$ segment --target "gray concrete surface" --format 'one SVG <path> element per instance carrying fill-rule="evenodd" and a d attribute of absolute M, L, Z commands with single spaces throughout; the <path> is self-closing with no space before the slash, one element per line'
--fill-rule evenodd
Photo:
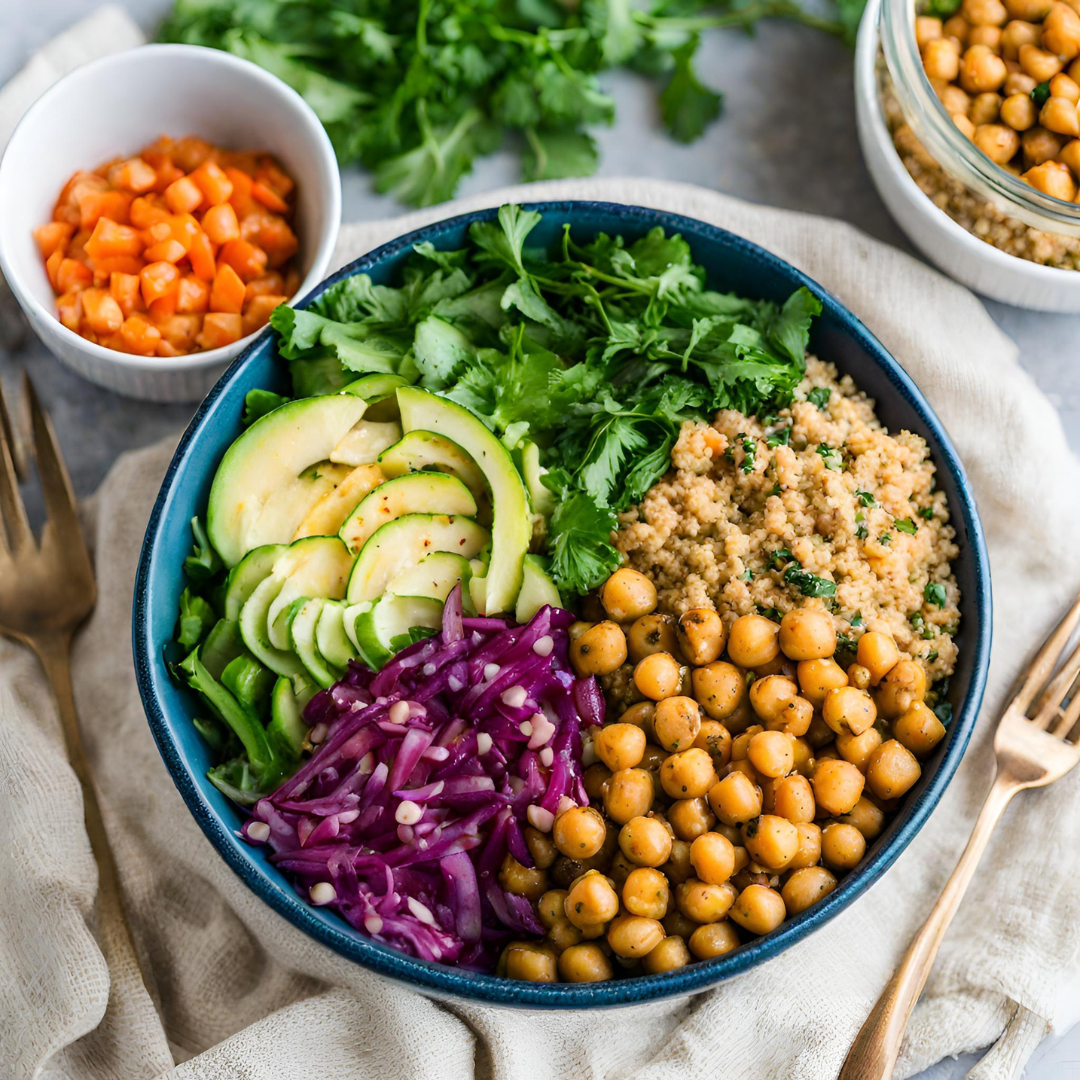
<path fill-rule="evenodd" d="M 754 38 L 738 32 L 712 33 L 703 44 L 701 71 L 707 81 L 725 93 L 724 115 L 699 142 L 686 148 L 670 142 L 658 124 L 654 86 L 646 80 L 622 72 L 606 79 L 619 104 L 615 127 L 597 132 L 603 156 L 601 176 L 640 175 L 689 181 L 754 201 L 845 219 L 876 237 L 911 250 L 875 193 L 861 158 L 855 135 L 851 55 L 841 44 L 801 27 L 775 24 L 762 27 Z M 147 444 L 189 419 L 193 406 L 154 406 L 128 401 L 85 383 L 67 371 L 36 342 L 14 357 L 0 353 L 0 374 L 9 388 L 20 367 L 30 370 L 54 419 L 79 493 L 91 492 L 120 452 Z M 1056 404 L 1073 447 L 1080 449 L 1080 317 L 1035 314 L 988 301 L 989 313 L 1019 345 L 1023 366 Z M 0 0 L 0 84 L 16 71 L 35 48 L 95 8 L 96 0 Z M 1064 1080 L 1080 1076 L 1080 1028 L 1069 1037 L 1046 1042 L 1036 1054 L 1026 1075 L 1033 1080 Z M 395 215 L 403 208 L 371 191 L 367 175 L 348 169 L 344 177 L 344 216 L 346 220 Z M 461 188 L 463 193 L 487 190 L 519 179 L 517 156 L 508 149 L 482 162 Z M 152 32 L 170 0 L 121 0 L 148 32 Z M 921 1080 L 956 1080 L 978 1059 L 968 1056 L 932 1069 Z"/>

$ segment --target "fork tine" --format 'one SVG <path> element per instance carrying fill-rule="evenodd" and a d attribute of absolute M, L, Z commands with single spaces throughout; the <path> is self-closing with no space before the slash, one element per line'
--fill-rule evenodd
<path fill-rule="evenodd" d="M 11 443 L 8 438 L 10 424 L 2 390 L 0 386 L 0 515 L 6 528 L 11 551 L 16 557 L 25 550 L 34 548 L 34 539 L 20 494 Z"/>
<path fill-rule="evenodd" d="M 1068 658 L 1040 696 L 1034 709 L 1031 721 L 1034 725 L 1046 729 L 1058 715 L 1058 711 L 1070 696 L 1070 691 L 1080 672 L 1080 644 Z"/>
<path fill-rule="evenodd" d="M 1080 673 L 1074 672 L 1073 678 L 1061 696 L 1056 699 L 1057 705 L 1048 702 L 1045 711 L 1049 714 L 1046 726 L 1050 733 L 1056 737 L 1065 738 L 1080 717 Z M 1036 721 L 1043 719 L 1041 712 Z M 1048 725 L 1054 721 L 1052 728 Z M 1080 654 L 1080 648 L 1076 651 Z"/>
<path fill-rule="evenodd" d="M 1080 595 L 1065 615 L 1038 653 L 1020 687 L 1009 706 L 1009 712 L 1016 711 L 1025 714 L 1041 689 L 1045 687 L 1080 618 Z M 1044 694 L 1044 700 L 1048 700 Z"/>
<path fill-rule="evenodd" d="M 79 545 L 85 548 L 79 523 L 70 479 L 57 445 L 55 433 L 49 417 L 42 407 L 29 376 L 23 371 L 23 387 L 30 411 L 35 456 L 50 526 L 56 537 L 66 545 Z"/>

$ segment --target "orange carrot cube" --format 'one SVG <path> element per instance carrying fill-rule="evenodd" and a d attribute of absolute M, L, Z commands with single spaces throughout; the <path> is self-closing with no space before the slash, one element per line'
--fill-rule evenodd
<path fill-rule="evenodd" d="M 153 262 L 162 261 L 177 263 L 187 255 L 187 251 L 181 242 L 170 236 L 166 239 L 145 249 L 144 258 Z"/>
<path fill-rule="evenodd" d="M 138 194 L 152 190 L 157 181 L 157 175 L 154 169 L 145 161 L 138 157 L 134 157 L 120 162 L 108 170 L 108 180 L 114 187 Z"/>
<path fill-rule="evenodd" d="M 185 176 L 174 181 L 166 188 L 164 193 L 167 205 L 176 214 L 192 212 L 199 207 L 203 199 L 202 192 L 190 177 Z"/>
<path fill-rule="evenodd" d="M 212 281 L 216 273 L 215 250 L 207 234 L 201 231 L 194 237 L 188 252 L 191 268 L 195 275 L 207 282 Z"/>
<path fill-rule="evenodd" d="M 189 352 L 195 349 L 196 339 L 202 327 L 203 321 L 203 316 L 199 314 L 183 314 L 177 313 L 166 319 L 156 323 L 163 339 L 182 352 Z"/>
<path fill-rule="evenodd" d="M 65 256 L 60 263 L 56 273 L 56 281 L 55 288 L 62 293 L 80 290 L 90 285 L 93 279 L 92 271 L 85 264 Z"/>
<path fill-rule="evenodd" d="M 244 336 L 255 332 L 267 324 L 271 314 L 275 308 L 287 302 L 287 298 L 283 295 L 260 294 L 247 303 L 244 309 L 242 325 Z"/>
<path fill-rule="evenodd" d="M 78 332 L 81 318 L 81 290 L 62 293 L 57 300 L 57 311 L 59 320 L 64 326 L 73 331 Z"/>
<path fill-rule="evenodd" d="M 130 316 L 137 308 L 137 303 L 141 301 L 140 280 L 138 273 L 113 272 L 110 276 L 109 292 L 112 297 L 117 303 L 124 318 Z"/>
<path fill-rule="evenodd" d="M 275 213 L 284 214 L 288 209 L 288 205 L 282 197 L 270 187 L 257 179 L 253 184 L 252 193 L 253 198 Z"/>
<path fill-rule="evenodd" d="M 218 205 L 213 206 L 204 213 L 202 220 L 202 227 L 213 242 L 220 245 L 229 241 L 240 238 L 240 232 L 239 223 L 234 209 L 230 203 L 225 202 Z"/>
<path fill-rule="evenodd" d="M 81 221 L 79 206 L 82 197 L 91 192 L 102 192 L 108 190 L 108 183 L 105 178 L 93 173 L 80 170 L 71 177 L 62 189 L 54 210 L 53 219 L 66 222 L 78 227 Z"/>
<path fill-rule="evenodd" d="M 291 177 L 281 169 L 272 158 L 266 158 L 257 170 L 254 178 L 274 190 L 282 197 L 286 197 L 294 190 L 295 184 Z"/>
<path fill-rule="evenodd" d="M 129 212 L 130 224 L 135 227 L 144 230 L 159 222 L 166 221 L 170 216 L 170 212 L 162 196 L 152 194 L 135 198 L 132 203 Z"/>
<path fill-rule="evenodd" d="M 229 201 L 241 220 L 248 214 L 261 209 L 260 204 L 253 198 L 252 193 L 254 182 L 251 176 L 238 168 L 230 167 L 225 168 L 225 173 L 233 185 L 233 190 L 230 196 Z"/>
<path fill-rule="evenodd" d="M 284 279 L 278 271 L 271 271 L 247 282 L 245 293 L 245 302 L 249 302 L 254 296 L 266 294 L 280 295 L 284 293 Z"/>
<path fill-rule="evenodd" d="M 101 217 L 95 225 L 92 234 L 85 244 L 85 249 L 88 256 L 95 260 L 112 256 L 141 254 L 144 245 L 143 239 L 138 230 L 126 225 L 119 224 L 106 217 Z"/>
<path fill-rule="evenodd" d="M 83 322 L 89 329 L 98 334 L 110 334 L 119 330 L 124 320 L 124 316 L 119 305 L 109 292 L 101 288 L 90 288 L 83 291 L 82 296 Z"/>
<path fill-rule="evenodd" d="M 230 264 L 223 263 L 219 268 L 211 286 L 209 305 L 210 311 L 240 314 L 242 310 L 245 296 L 245 284 Z"/>
<path fill-rule="evenodd" d="M 268 261 L 266 252 L 248 241 L 240 239 L 227 242 L 222 246 L 218 254 L 219 260 L 231 266 L 245 283 L 264 273 Z"/>
<path fill-rule="evenodd" d="M 159 328 L 176 314 L 177 296 L 176 290 L 150 303 L 147 308 L 150 321 Z"/>
<path fill-rule="evenodd" d="M 205 140 L 194 136 L 187 136 L 176 141 L 173 145 L 171 152 L 174 163 L 188 173 L 192 172 L 208 159 L 214 160 L 217 156 L 217 152 L 214 146 Z"/>
<path fill-rule="evenodd" d="M 130 221 L 130 207 L 133 197 L 129 192 L 108 190 L 106 191 L 91 191 L 82 196 L 79 201 L 80 217 L 80 228 L 93 229 L 98 220 L 104 217 L 124 226 Z"/>
<path fill-rule="evenodd" d="M 140 273 L 140 281 L 141 293 L 145 303 L 149 306 L 154 301 L 177 291 L 180 273 L 174 264 L 164 261 L 158 261 L 145 266 Z"/>
<path fill-rule="evenodd" d="M 139 314 L 134 314 L 125 319 L 120 329 L 120 333 L 124 351 L 137 355 L 150 356 L 154 355 L 156 347 L 161 338 L 160 330 Z"/>
<path fill-rule="evenodd" d="M 91 230 L 79 229 L 74 234 L 67 247 L 65 254 L 69 257 L 82 262 L 87 262 L 89 257 L 84 247 L 91 237 Z"/>
<path fill-rule="evenodd" d="M 177 298 L 177 313 L 201 313 L 206 311 L 209 305 L 210 289 L 206 282 L 193 274 L 189 274 L 182 278 L 178 285 Z"/>
<path fill-rule="evenodd" d="M 190 178 L 202 192 L 204 197 L 203 205 L 207 207 L 217 206 L 227 201 L 232 192 L 232 184 L 225 172 L 215 161 L 207 160 L 190 174 Z"/>
<path fill-rule="evenodd" d="M 59 268 L 65 256 L 64 250 L 57 249 L 46 259 L 46 270 L 49 281 L 54 291 L 57 291 L 57 280 Z"/>
<path fill-rule="evenodd" d="M 33 234 L 38 244 L 43 258 L 47 260 L 56 251 L 64 252 L 75 231 L 75 227 L 71 223 L 53 221 L 37 227 L 33 230 Z"/>
<path fill-rule="evenodd" d="M 281 266 L 298 251 L 299 245 L 297 237 L 286 221 L 280 216 L 272 215 L 261 225 L 256 242 L 267 254 L 269 267 L 274 268 Z"/>
<path fill-rule="evenodd" d="M 170 161 L 166 161 L 160 166 L 156 168 L 156 180 L 153 191 L 158 194 L 162 194 L 175 182 L 185 176 L 185 172 Z"/>
<path fill-rule="evenodd" d="M 113 273 L 122 273 L 132 275 L 138 275 L 143 265 L 142 260 L 135 256 L 113 256 L 93 261 L 92 268 L 95 286 L 103 287 L 109 284 Z"/>
<path fill-rule="evenodd" d="M 176 348 L 163 338 L 155 347 L 155 356 L 163 358 L 174 358 L 185 354 L 182 351 Z"/>
<path fill-rule="evenodd" d="M 211 350 L 229 345 L 242 338 L 242 318 L 240 314 L 220 313 L 210 313 L 204 316 L 202 329 L 197 338 L 198 345 L 205 350 Z"/>

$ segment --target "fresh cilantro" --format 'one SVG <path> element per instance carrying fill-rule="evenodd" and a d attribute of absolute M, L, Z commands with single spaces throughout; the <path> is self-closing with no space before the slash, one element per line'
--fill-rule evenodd
<path fill-rule="evenodd" d="M 827 469 L 834 471 L 839 471 L 843 469 L 843 459 L 841 450 L 824 444 L 819 444 L 815 451 L 822 457 Z"/>
<path fill-rule="evenodd" d="M 945 606 L 947 599 L 947 595 L 944 585 L 938 582 L 929 582 L 924 589 L 924 597 L 927 602 L 941 608 Z"/>
<path fill-rule="evenodd" d="M 553 575 L 560 587 L 576 593 L 583 594 L 614 572 L 621 565 L 621 558 L 611 543 L 611 534 L 617 526 L 616 516 L 609 508 L 599 506 L 587 493 L 578 491 L 557 505 L 550 523 L 548 540 L 551 551 Z"/>
<path fill-rule="evenodd" d="M 950 702 L 946 701 L 940 701 L 932 707 L 935 714 L 944 726 L 948 726 L 953 717 L 953 708 Z"/>
<path fill-rule="evenodd" d="M 911 519 L 895 519 L 894 524 L 897 531 L 910 535 L 914 535 L 917 531 L 917 523 Z"/>
<path fill-rule="evenodd" d="M 928 506 L 918 510 L 918 516 L 919 516 L 926 520 L 932 520 L 936 514 L 933 506 Z"/>
<path fill-rule="evenodd" d="M 245 398 L 245 405 L 242 417 L 242 423 L 246 428 L 263 416 L 290 400 L 289 398 L 261 388 L 254 388 L 248 392 Z"/>
<path fill-rule="evenodd" d="M 222 561 L 210 543 L 204 525 L 199 517 L 193 517 L 190 523 L 193 536 L 193 544 L 191 553 L 184 561 L 184 571 L 190 579 L 198 583 L 206 582 L 220 572 L 223 567 Z"/>
<path fill-rule="evenodd" d="M 808 393 L 807 400 L 814 405 L 820 410 L 824 411 L 829 403 L 831 395 L 830 389 L 826 387 L 813 387 Z"/>
<path fill-rule="evenodd" d="M 856 538 L 862 540 L 867 538 L 868 534 L 868 528 L 863 524 L 859 524 L 856 529 L 855 534 Z"/>
<path fill-rule="evenodd" d="M 961 5 L 961 0 L 928 0 L 926 14 L 940 18 L 944 20 L 949 18 L 959 10 Z"/>
<path fill-rule="evenodd" d="M 769 553 L 768 558 L 768 565 L 770 569 L 782 570 L 787 564 L 793 561 L 794 557 L 790 551 L 786 549 L 779 549 Z"/>
<path fill-rule="evenodd" d="M 782 614 L 777 607 L 768 607 L 758 604 L 756 610 L 758 614 L 774 622 L 780 622 L 782 619 Z"/>
<path fill-rule="evenodd" d="M 417 642 L 438 634 L 436 629 L 425 626 L 415 626 L 410 628 L 405 632 L 389 639 L 389 646 L 392 652 L 398 652 Z"/>
<path fill-rule="evenodd" d="M 739 575 L 739 579 L 744 581 L 749 582 L 753 581 L 753 575 L 752 570 L 748 568 L 742 573 L 744 574 Z"/>
<path fill-rule="evenodd" d="M 720 114 L 722 105 L 722 95 L 702 84 L 698 78 L 692 62 L 698 46 L 698 35 L 692 35 L 686 43 L 673 52 L 674 69 L 668 84 L 659 96 L 660 112 L 667 129 L 676 140 L 686 143 L 694 142 Z"/>
<path fill-rule="evenodd" d="M 789 425 L 767 436 L 766 442 L 768 447 L 773 448 L 783 445 L 788 446 L 792 429 Z"/>
<path fill-rule="evenodd" d="M 926 658 L 927 662 L 932 662 L 938 659 L 939 653 L 937 650 L 934 650 L 929 653 Z"/>
<path fill-rule="evenodd" d="M 1030 96 L 1036 107 L 1040 109 L 1044 106 L 1051 95 L 1050 85 L 1047 80 L 1036 85 L 1030 92 Z"/>
<path fill-rule="evenodd" d="M 194 595 L 185 587 L 179 602 L 180 611 L 178 632 L 176 640 L 187 649 L 191 649 L 200 642 L 216 621 L 216 616 L 210 604 L 200 596 Z"/>
<path fill-rule="evenodd" d="M 782 489 L 781 485 L 778 480 L 774 485 L 770 492 L 771 495 L 778 496 L 782 493 Z"/>
<path fill-rule="evenodd" d="M 856 651 L 857 646 L 857 642 L 855 638 L 849 635 L 843 634 L 837 634 L 837 647 L 852 652 Z"/>
<path fill-rule="evenodd" d="M 933 625 L 927 624 L 924 617 L 920 611 L 915 611 L 909 616 L 909 620 L 915 632 L 924 640 L 932 640 L 936 635 Z"/>
<path fill-rule="evenodd" d="M 878 543 L 884 546 L 888 546 L 891 545 L 892 538 L 891 534 L 887 533 L 882 533 L 878 538 Z"/>
<path fill-rule="evenodd" d="M 753 472 L 755 466 L 757 445 L 755 440 L 740 433 L 739 437 L 742 441 L 742 446 L 744 454 L 744 458 L 741 467 L 741 471 L 747 475 Z"/>
<path fill-rule="evenodd" d="M 864 507 L 872 507 L 876 505 L 876 500 L 872 493 L 858 488 L 855 493 L 857 501 Z"/>
<path fill-rule="evenodd" d="M 852 628 L 862 625 L 864 621 L 861 612 L 857 611 L 848 622 Z"/>
<path fill-rule="evenodd" d="M 835 582 L 815 575 L 793 564 L 785 570 L 783 576 L 785 581 L 797 588 L 805 597 L 830 597 L 835 596 L 837 587 Z"/>

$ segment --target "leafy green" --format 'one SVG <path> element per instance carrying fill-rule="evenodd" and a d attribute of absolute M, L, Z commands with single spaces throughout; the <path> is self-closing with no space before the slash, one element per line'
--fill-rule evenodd
<path fill-rule="evenodd" d="M 1041 108 L 1051 96 L 1050 85 L 1047 80 L 1036 85 L 1030 92 L 1030 96 L 1037 108 Z"/>
<path fill-rule="evenodd" d="M 825 387 L 814 387 L 807 393 L 807 400 L 814 405 L 820 410 L 824 411 L 829 403 L 831 392 L 829 388 Z"/>
<path fill-rule="evenodd" d="M 179 606 L 180 612 L 177 642 L 189 650 L 199 643 L 217 621 L 217 617 L 211 605 L 202 597 L 192 594 L 190 588 L 185 588 L 180 598 Z"/>
<path fill-rule="evenodd" d="M 917 532 L 917 523 L 912 519 L 896 519 L 893 524 L 897 530 L 902 533 L 913 535 Z"/>
<path fill-rule="evenodd" d="M 245 395 L 245 405 L 242 418 L 242 422 L 245 427 L 249 426 L 264 415 L 290 400 L 289 398 L 261 388 L 254 388 Z"/>
<path fill-rule="evenodd" d="M 941 608 L 945 606 L 947 599 L 947 595 L 944 585 L 938 582 L 929 582 L 924 589 L 924 597 L 927 602 Z"/>
<path fill-rule="evenodd" d="M 837 589 L 836 583 L 832 581 L 813 574 L 796 565 L 792 565 L 785 570 L 783 576 L 785 581 L 797 588 L 806 597 L 830 597 L 835 596 Z"/>
<path fill-rule="evenodd" d="M 703 85 L 698 78 L 693 65 L 693 58 L 698 46 L 698 38 L 695 34 L 688 42 L 673 52 L 674 70 L 667 85 L 659 96 L 660 112 L 665 124 L 674 139 L 686 143 L 693 142 L 702 135 L 707 126 L 719 117 L 722 106 L 722 95 Z"/>
<path fill-rule="evenodd" d="M 223 568 L 222 560 L 210 543 L 205 527 L 199 517 L 193 517 L 190 523 L 193 536 L 193 544 L 191 553 L 184 561 L 184 571 L 191 580 L 200 583 L 208 581 L 219 573 Z"/>

